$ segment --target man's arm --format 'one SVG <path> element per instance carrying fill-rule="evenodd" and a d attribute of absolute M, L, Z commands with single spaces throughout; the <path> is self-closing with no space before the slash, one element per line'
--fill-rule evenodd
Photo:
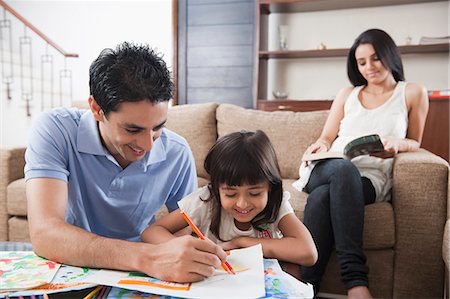
<path fill-rule="evenodd" d="M 91 233 L 65 222 L 64 216 L 68 201 L 68 190 L 67 183 L 61 180 L 45 178 L 35 178 L 27 181 L 26 185 L 28 208 L 28 217 L 31 239 L 34 251 L 39 255 L 58 262 L 77 266 L 81 266 L 143 272 L 151 276 L 164 280 L 182 282 L 197 281 L 214 274 L 214 268 L 220 267 L 221 260 L 225 260 L 226 256 L 223 250 L 217 245 L 187 236 L 178 238 L 162 244 L 156 245 L 119 240 L 102 237 Z"/>

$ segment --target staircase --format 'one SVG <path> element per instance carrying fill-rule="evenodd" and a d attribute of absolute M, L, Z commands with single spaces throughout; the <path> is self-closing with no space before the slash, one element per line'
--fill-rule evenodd
<path fill-rule="evenodd" d="M 0 147 L 12 147 L 25 146 L 28 132 L 33 118 L 42 111 L 55 107 L 72 106 L 72 72 L 67 66 L 67 59 L 77 58 L 79 54 L 69 53 L 64 50 L 2 0 L 0 0 L 0 61 L 1 65 L 0 80 Z"/>

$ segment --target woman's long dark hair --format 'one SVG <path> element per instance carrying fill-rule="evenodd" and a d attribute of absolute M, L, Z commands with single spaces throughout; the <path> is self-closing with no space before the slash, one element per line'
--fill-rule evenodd
<path fill-rule="evenodd" d="M 347 72 L 350 82 L 355 86 L 366 85 L 367 81 L 359 71 L 355 55 L 355 52 L 359 45 L 364 44 L 372 44 L 377 56 L 381 61 L 384 67 L 392 73 L 396 82 L 405 80 L 402 62 L 399 50 L 392 38 L 384 31 L 379 29 L 369 29 L 358 36 L 350 49 L 347 59 Z"/>
<path fill-rule="evenodd" d="M 246 184 L 253 185 L 265 182 L 269 182 L 269 189 L 268 202 L 266 206 L 251 222 L 254 228 L 259 230 L 258 226 L 265 223 L 270 223 L 276 220 L 281 205 L 283 189 L 282 186 L 282 181 L 275 151 L 268 137 L 263 131 L 258 130 L 254 132 L 243 131 L 231 133 L 220 138 L 218 140 L 209 151 L 205 159 L 204 166 L 206 171 L 210 177 L 210 182 L 208 186 L 210 193 L 210 197 L 202 200 L 211 201 L 212 211 L 212 219 L 210 229 L 213 234 L 219 239 L 223 241 L 220 237 L 221 204 L 220 199 L 219 187 L 222 183 L 231 186 L 241 186 Z"/>

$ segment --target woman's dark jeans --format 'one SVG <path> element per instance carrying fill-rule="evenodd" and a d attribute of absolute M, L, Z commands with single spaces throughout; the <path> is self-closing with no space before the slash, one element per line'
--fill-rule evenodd
<path fill-rule="evenodd" d="M 375 190 L 370 180 L 361 176 L 358 170 L 350 161 L 342 159 L 331 159 L 320 162 L 316 165 L 305 188 L 309 194 L 304 214 L 304 223 L 311 233 L 318 250 L 318 261 L 313 267 L 301 267 L 302 278 L 314 285 L 315 294 L 319 289 L 320 283 L 334 245 L 335 245 L 337 258 L 339 262 L 341 271 L 341 279 L 348 289 L 357 286 L 368 286 L 366 258 L 362 248 L 364 217 L 364 209 L 366 204 L 374 203 L 376 197 Z"/>

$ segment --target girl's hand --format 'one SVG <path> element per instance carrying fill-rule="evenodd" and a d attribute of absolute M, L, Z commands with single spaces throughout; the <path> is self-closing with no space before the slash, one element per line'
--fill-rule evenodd
<path fill-rule="evenodd" d="M 238 249 L 242 247 L 238 245 L 238 241 L 239 237 L 234 239 L 233 240 L 217 244 L 225 251 L 231 250 L 234 249 Z"/>

